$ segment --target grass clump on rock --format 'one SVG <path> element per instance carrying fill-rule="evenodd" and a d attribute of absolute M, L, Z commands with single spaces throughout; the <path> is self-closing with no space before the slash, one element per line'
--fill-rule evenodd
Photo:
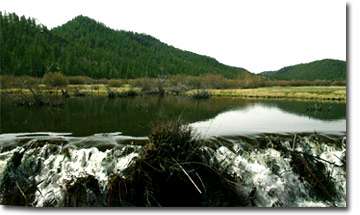
<path fill-rule="evenodd" d="M 204 155 L 204 142 L 198 139 L 189 126 L 182 124 L 180 120 L 175 121 L 165 122 L 155 124 L 149 137 L 150 141 L 144 148 L 142 152 L 131 168 L 128 168 L 124 174 L 126 178 L 118 177 L 114 177 L 111 181 L 109 186 L 111 189 L 108 193 L 108 202 L 113 206 L 122 206 L 126 205 L 143 206 L 235 206 L 248 205 L 248 201 L 242 198 L 237 189 L 235 183 L 237 179 L 233 176 L 215 168 L 219 165 L 214 163 L 216 159 L 207 159 L 210 157 Z"/>

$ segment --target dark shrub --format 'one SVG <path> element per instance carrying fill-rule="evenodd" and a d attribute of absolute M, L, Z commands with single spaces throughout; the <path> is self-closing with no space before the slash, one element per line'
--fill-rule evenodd
<path fill-rule="evenodd" d="M 138 96 L 139 93 L 135 90 L 133 89 L 128 89 L 130 90 L 123 91 L 118 93 L 117 95 L 120 97 L 133 97 Z"/>
<path fill-rule="evenodd" d="M 132 81 L 132 84 L 136 87 L 142 88 L 140 89 L 145 92 L 150 91 L 152 91 L 156 86 L 155 80 L 150 78 L 138 78 L 140 79 L 136 79 Z"/>
<path fill-rule="evenodd" d="M 192 96 L 192 98 L 197 99 L 208 99 L 212 96 L 211 95 L 207 90 L 197 90 Z"/>
<path fill-rule="evenodd" d="M 71 76 L 67 77 L 67 79 L 69 84 L 75 84 L 73 85 L 80 84 L 90 84 L 94 83 L 94 80 L 89 77 L 85 76 Z"/>
<path fill-rule="evenodd" d="M 114 87 L 120 87 L 124 85 L 126 83 L 122 80 L 118 79 L 112 79 L 110 80 L 109 80 L 107 84 L 109 85 L 107 86 Z"/>
<path fill-rule="evenodd" d="M 151 144 L 153 144 L 156 150 L 155 151 L 157 156 L 166 157 L 172 156 L 171 157 L 177 160 L 187 160 L 185 159 L 192 154 L 188 153 L 195 150 L 199 147 L 199 143 L 194 137 L 193 139 L 192 131 L 190 127 L 182 124 L 180 120 L 158 123 L 154 124 L 151 133 L 149 137 Z"/>
<path fill-rule="evenodd" d="M 175 121 L 154 123 L 153 128 L 149 137 L 149 143 L 145 145 L 143 151 L 133 165 L 124 172 L 127 176 L 125 180 L 118 177 L 114 177 L 110 184 L 109 197 L 111 205 L 126 205 L 131 202 L 137 206 L 233 206 L 248 205 L 249 201 L 242 196 L 234 182 L 236 179 L 231 175 L 217 168 L 222 165 L 216 160 L 205 156 L 202 147 L 205 143 L 193 135 L 193 130 L 188 126 L 183 124 L 179 119 Z M 123 191 L 125 187 L 127 192 Z"/>
<path fill-rule="evenodd" d="M 65 86 L 69 83 L 68 82 L 65 76 L 60 72 L 48 72 L 50 73 L 46 73 L 43 77 L 43 81 L 46 85 L 54 87 L 58 87 Z"/>
<path fill-rule="evenodd" d="M 83 97 L 87 95 L 83 92 L 82 92 L 77 88 L 76 90 L 75 88 L 74 96 L 79 97 Z"/>

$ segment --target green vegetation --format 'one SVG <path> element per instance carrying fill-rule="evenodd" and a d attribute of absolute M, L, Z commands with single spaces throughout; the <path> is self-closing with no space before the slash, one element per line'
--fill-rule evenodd
<path fill-rule="evenodd" d="M 206 74 L 205 75 L 199 76 L 176 75 L 163 77 L 152 78 L 120 79 L 95 79 L 85 76 L 71 76 L 59 77 L 59 79 L 65 79 L 67 80 L 62 80 L 63 84 L 78 85 L 94 85 L 94 87 L 99 84 L 107 85 L 111 87 L 120 87 L 132 85 L 132 86 L 140 88 L 146 92 L 152 92 L 161 90 L 163 88 L 169 88 L 172 92 L 184 91 L 190 89 L 220 89 L 249 88 L 253 88 L 277 86 L 346 86 L 346 81 L 333 81 L 319 80 L 315 81 L 297 80 L 265 80 L 261 79 L 255 80 L 233 79 L 226 78 L 222 75 Z M 25 88 L 28 86 L 37 87 L 42 84 L 50 85 L 43 79 L 49 75 L 46 75 L 42 78 L 26 76 L 0 75 L 0 88 L 4 89 L 9 88 Z M 62 76 L 61 73 L 56 72 L 57 76 Z M 54 73 L 50 73 L 49 77 L 53 77 Z"/>
<path fill-rule="evenodd" d="M 314 61 L 313 62 L 285 67 L 277 71 L 264 72 L 260 74 L 266 76 L 272 79 L 283 80 L 339 80 L 346 81 L 346 62 L 339 60 L 327 59 L 322 60 Z"/>
<path fill-rule="evenodd" d="M 196 99 L 208 98 L 211 96 L 225 96 L 249 98 L 267 98 L 302 99 L 325 100 L 333 100 L 346 101 L 346 91 L 345 82 L 339 81 L 288 81 L 280 80 L 276 81 L 272 80 L 245 81 L 241 79 L 227 79 L 219 75 L 190 76 L 178 75 L 172 76 L 162 79 L 158 78 L 116 79 L 106 80 L 108 79 L 96 80 L 84 76 L 68 77 L 58 73 L 48 73 L 42 78 L 35 78 L 27 76 L 18 76 L 20 77 L 6 75 L 0 76 L 0 93 L 19 95 L 32 95 L 29 88 L 36 89 L 39 93 L 51 95 L 78 96 L 78 97 L 87 95 L 98 96 L 108 96 L 109 98 L 124 97 L 129 97 L 139 95 L 183 95 L 190 96 Z M 90 83 L 88 84 L 67 84 L 69 83 Z"/>
<path fill-rule="evenodd" d="M 221 74 L 227 77 L 246 78 L 254 78 L 256 77 L 244 69 L 224 65 L 212 58 L 181 50 L 166 44 L 148 35 L 110 29 L 103 24 L 84 16 L 79 16 L 59 27 L 49 30 L 44 25 L 37 24 L 33 18 L 18 17 L 15 13 L 5 14 L 0 12 L 1 35 L 0 42 L 2 46 L 0 50 L 1 59 L 0 68 L 2 74 L 25 75 L 41 77 L 47 72 L 62 71 L 65 76 L 88 76 L 94 78 L 120 78 L 125 79 L 143 77 L 152 77 L 165 76 L 177 74 L 196 75 L 207 73 Z"/>

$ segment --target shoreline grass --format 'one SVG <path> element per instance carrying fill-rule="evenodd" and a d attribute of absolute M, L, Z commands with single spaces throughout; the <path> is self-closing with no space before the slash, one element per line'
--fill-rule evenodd
<path fill-rule="evenodd" d="M 199 89 L 202 91 L 207 92 L 209 96 L 218 97 L 233 97 L 251 99 L 280 99 L 303 100 L 322 100 L 346 102 L 346 86 L 278 86 L 276 87 L 271 87 L 228 89 Z M 119 95 L 127 95 L 128 92 L 135 92 L 139 95 L 150 95 L 142 91 L 142 88 L 136 87 L 129 85 L 124 85 L 120 87 L 113 87 L 103 84 L 84 84 L 80 85 L 69 85 L 62 87 L 49 87 L 45 85 L 39 85 L 34 89 L 38 92 L 44 95 L 62 95 L 63 91 L 66 91 L 69 96 L 75 97 L 80 93 L 85 96 L 108 96 L 109 90 Z M 9 88 L 5 89 L 0 89 L 0 94 L 5 94 L 27 96 L 27 95 L 31 96 L 31 92 L 30 89 L 22 88 Z M 191 89 L 175 95 L 193 97 L 200 90 L 198 89 Z M 172 95 L 171 89 L 165 88 L 165 94 Z"/>
<path fill-rule="evenodd" d="M 346 87 L 342 86 L 301 86 L 297 87 L 291 86 L 286 87 L 280 86 L 282 87 L 268 87 L 245 89 L 207 89 L 210 95 L 216 97 L 237 97 L 241 98 L 262 99 L 284 99 L 317 100 L 323 100 L 346 101 Z M 187 92 L 186 91 L 186 95 L 193 96 L 196 92 L 196 90 L 191 90 Z"/>
<path fill-rule="evenodd" d="M 0 95 L 5 94 L 24 96 L 32 95 L 32 90 L 44 96 L 53 95 L 68 97 L 93 96 L 108 96 L 109 98 L 124 97 L 129 97 L 137 95 L 153 95 L 162 96 L 167 95 L 188 96 L 197 99 L 201 99 L 213 97 L 236 97 L 250 99 L 291 99 L 331 101 L 346 101 L 346 81 L 332 81 L 316 80 L 312 81 L 296 80 L 285 81 L 283 80 L 272 80 L 258 79 L 254 80 L 238 79 L 228 79 L 220 75 L 208 74 L 201 76 L 194 76 L 176 75 L 163 77 L 153 78 L 121 79 L 93 79 L 86 76 L 65 76 L 59 72 L 51 72 L 40 78 L 25 76 L 0 75 Z"/>
<path fill-rule="evenodd" d="M 118 87 L 110 87 L 104 84 L 82 84 L 80 85 L 68 85 L 65 87 L 49 87 L 45 85 L 40 85 L 35 88 L 37 91 L 46 95 L 62 95 L 62 90 L 66 91 L 70 96 L 76 96 L 77 93 L 82 93 L 88 96 L 108 96 L 108 91 L 110 90 L 116 93 L 125 93 L 129 91 L 135 91 L 140 93 L 141 89 L 137 87 L 126 86 Z M 24 88 L 11 88 L 1 89 L 0 87 L 0 94 L 24 95 L 31 95 L 30 89 Z"/>

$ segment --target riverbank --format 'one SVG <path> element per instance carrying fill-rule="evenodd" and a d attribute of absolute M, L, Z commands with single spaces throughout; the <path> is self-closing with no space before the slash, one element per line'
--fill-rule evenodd
<path fill-rule="evenodd" d="M 136 87 L 132 87 L 129 85 L 118 87 L 111 87 L 107 85 L 103 84 L 89 84 L 73 85 L 69 85 L 61 87 L 49 87 L 43 84 L 33 88 L 30 88 L 35 91 L 44 95 L 61 95 L 65 92 L 70 96 L 108 96 L 108 92 L 111 91 L 117 93 L 123 93 L 127 92 L 132 91 L 139 93 L 141 92 L 141 88 Z M 22 95 L 26 96 L 27 95 L 32 95 L 31 89 L 21 88 L 8 88 L 6 89 L 0 89 L 0 94 Z"/>
<path fill-rule="evenodd" d="M 300 86 L 298 87 L 289 86 L 285 87 L 267 87 L 247 89 L 209 89 L 208 91 L 210 95 L 215 96 L 242 97 L 240 98 L 257 98 L 262 99 L 266 98 L 275 99 L 296 99 L 319 100 L 328 100 L 341 101 L 346 102 L 346 87 L 342 86 Z M 188 95 L 193 95 L 198 91 L 192 90 L 185 93 Z"/>
<path fill-rule="evenodd" d="M 169 88 L 164 88 L 163 95 L 180 95 L 193 97 L 196 94 L 200 92 L 205 92 L 209 94 L 209 96 L 224 97 L 234 97 L 260 99 L 289 99 L 312 100 L 319 100 L 323 101 L 327 100 L 334 101 L 346 102 L 346 86 L 280 86 L 278 87 L 269 87 L 229 89 L 198 89 L 175 91 Z M 69 85 L 62 87 L 49 87 L 45 85 L 38 85 L 34 90 L 38 93 L 44 95 L 63 95 L 65 94 L 69 96 L 110 96 L 110 93 L 120 96 L 153 95 L 162 93 L 158 91 L 147 91 L 139 87 L 133 87 L 130 85 L 124 85 L 120 87 L 113 87 L 103 84 L 83 84 L 81 85 Z M 0 94 L 16 95 L 20 95 L 24 96 L 33 94 L 30 89 L 20 88 L 8 88 L 6 89 L 0 89 Z"/>

